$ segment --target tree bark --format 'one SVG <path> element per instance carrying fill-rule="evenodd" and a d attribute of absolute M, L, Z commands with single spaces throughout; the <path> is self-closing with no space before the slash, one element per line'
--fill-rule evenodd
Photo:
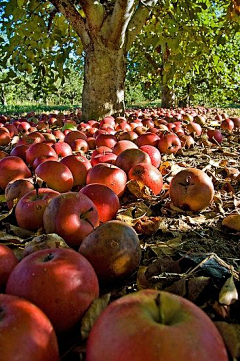
<path fill-rule="evenodd" d="M 103 44 L 95 41 L 88 49 L 85 56 L 84 77 L 84 83 L 82 99 L 83 119 L 99 119 L 109 115 L 123 115 L 125 109 L 124 104 L 124 85 L 126 73 L 126 56 L 123 49 L 116 49 L 108 47 Z"/>
<path fill-rule="evenodd" d="M 0 101 L 3 106 L 6 106 L 7 104 L 6 98 L 4 93 L 4 89 L 2 87 L 0 90 Z"/>
<path fill-rule="evenodd" d="M 162 102 L 161 106 L 164 108 L 168 108 L 175 107 L 176 103 L 176 98 L 173 90 L 166 84 L 164 84 L 162 88 Z"/>

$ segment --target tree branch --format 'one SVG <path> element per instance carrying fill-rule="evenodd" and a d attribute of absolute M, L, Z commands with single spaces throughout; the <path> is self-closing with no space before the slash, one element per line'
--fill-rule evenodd
<path fill-rule="evenodd" d="M 89 36 L 85 28 L 85 24 L 83 19 L 82 17 L 74 5 L 71 1 L 72 0 L 50 0 L 51 3 L 55 6 L 57 10 L 63 14 L 65 18 L 69 21 L 73 28 L 81 39 L 83 46 L 87 46 L 89 44 L 90 40 Z"/>
<path fill-rule="evenodd" d="M 129 23 L 134 11 L 135 7 L 134 0 L 116 0 L 110 22 L 110 28 L 109 41 L 115 44 L 122 46 L 125 40 L 126 32 Z"/>
<path fill-rule="evenodd" d="M 97 33 L 101 26 L 103 22 L 105 13 L 105 9 L 103 5 L 98 1 L 91 0 L 83 1 L 85 0 L 80 0 L 79 3 L 81 6 L 83 10 L 86 17 L 88 27 L 90 31 L 90 36 L 92 32 L 93 36 Z"/>
<path fill-rule="evenodd" d="M 127 31 L 126 51 L 128 51 L 130 48 L 135 38 L 141 30 L 143 26 L 148 18 L 150 14 L 151 10 L 147 7 L 140 4 L 136 11 L 135 12 L 129 24 Z"/>

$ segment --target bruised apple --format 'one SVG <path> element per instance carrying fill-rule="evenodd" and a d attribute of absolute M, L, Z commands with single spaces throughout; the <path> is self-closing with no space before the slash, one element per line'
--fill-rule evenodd
<path fill-rule="evenodd" d="M 123 222 L 115 220 L 113 220 L 102 224 L 89 234 L 80 245 L 79 252 L 89 260 L 95 270 L 99 280 L 103 283 L 109 283 L 127 278 L 138 268 L 141 257 L 141 251 L 139 239 L 134 229 L 130 226 Z"/>
<path fill-rule="evenodd" d="M 45 233 L 56 233 L 63 238 L 70 247 L 79 247 L 84 238 L 96 227 L 99 225 L 99 216 L 97 208 L 91 199 L 84 194 L 75 192 L 67 192 L 53 198 L 46 208 L 43 215 L 43 222 Z"/>
<path fill-rule="evenodd" d="M 171 200 L 174 205 L 185 210 L 200 211 L 208 206 L 212 200 L 214 195 L 214 187 L 211 178 L 203 171 L 199 169 L 195 168 L 189 168 L 181 171 L 176 174 L 171 181 L 169 191 Z"/>
<path fill-rule="evenodd" d="M 122 297 L 112 302 L 101 314 L 93 326 L 87 342 L 86 355 L 86 361 L 124 361 L 128 360 L 135 361 L 144 361 L 148 360 L 157 361 L 228 361 L 227 352 L 222 337 L 214 324 L 205 312 L 193 303 L 182 297 L 167 292 L 150 289 L 146 289 Z"/>
<path fill-rule="evenodd" d="M 59 354 L 57 338 L 51 322 L 47 317 L 38 307 L 26 300 L 12 295 L 4 294 L 0 294 L 0 353 L 1 361 L 59 361 Z"/>
<path fill-rule="evenodd" d="M 23 258 L 17 265 L 9 276 L 6 288 L 6 293 L 25 298 L 39 307 L 48 317 L 52 323 L 56 332 L 66 331 L 72 328 L 82 317 L 94 299 L 98 297 L 99 291 L 99 287 L 96 274 L 90 263 L 81 255 L 77 252 L 69 248 L 50 248 L 37 251 Z"/>
<path fill-rule="evenodd" d="M 8 183 L 7 187 L 5 189 L 5 197 L 8 208 L 8 209 L 12 209 L 14 205 L 14 201 L 16 202 L 27 193 L 33 190 L 34 190 L 34 186 L 33 182 L 29 179 L 19 179 Z"/>
<path fill-rule="evenodd" d="M 158 195 L 161 192 L 163 184 L 163 180 L 162 176 L 160 172 L 156 167 L 151 164 L 145 163 L 140 163 L 132 167 L 128 173 L 128 179 L 131 181 L 136 181 L 140 183 L 140 185 L 146 186 L 151 189 L 154 194 L 154 195 Z M 131 192 L 131 186 L 129 189 L 130 189 Z"/>

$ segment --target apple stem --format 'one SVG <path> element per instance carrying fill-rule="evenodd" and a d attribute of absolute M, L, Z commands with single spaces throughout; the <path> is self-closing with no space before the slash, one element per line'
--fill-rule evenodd
<path fill-rule="evenodd" d="M 38 192 L 40 187 L 39 186 L 38 181 L 37 183 L 37 178 L 36 173 L 33 177 L 33 180 L 34 188 L 36 191 L 37 199 L 39 196 L 39 192 Z"/>
<path fill-rule="evenodd" d="M 43 262 L 47 262 L 51 261 L 54 257 L 55 256 L 51 253 L 47 254 L 45 258 L 44 257 Z"/>
<path fill-rule="evenodd" d="M 93 229 L 94 231 L 95 229 L 95 228 L 89 219 L 85 219 L 91 226 Z"/>
<path fill-rule="evenodd" d="M 165 322 L 164 315 L 162 311 L 161 304 L 161 297 L 160 293 L 156 296 L 155 301 L 155 303 L 157 307 L 158 311 L 158 315 L 159 323 L 164 324 Z"/>

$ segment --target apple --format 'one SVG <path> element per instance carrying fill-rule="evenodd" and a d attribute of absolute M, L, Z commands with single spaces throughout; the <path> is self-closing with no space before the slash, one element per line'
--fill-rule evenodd
<path fill-rule="evenodd" d="M 123 361 L 127 360 L 136 361 L 154 360 L 155 361 L 209 361 L 228 361 L 228 355 L 222 337 L 213 322 L 206 313 L 193 303 L 180 296 L 163 291 L 150 289 L 146 289 L 126 295 L 112 302 L 100 315 L 91 330 L 88 338 L 86 350 L 86 361 L 96 361 L 100 360 L 113 361 Z"/>
<path fill-rule="evenodd" d="M 84 239 L 79 248 L 79 252 L 88 259 L 94 268 L 100 282 L 106 284 L 125 279 L 130 276 L 136 271 L 139 265 L 141 257 L 141 249 L 139 239 L 134 229 L 130 226 L 123 222 L 115 220 L 112 220 L 102 224 L 94 230 Z"/>
<path fill-rule="evenodd" d="M 56 233 L 63 238 L 70 247 L 78 247 L 82 241 L 93 229 L 99 225 L 99 216 L 97 208 L 91 199 L 82 193 L 74 192 L 68 192 L 53 198 L 46 208 L 43 215 L 43 222 L 45 233 Z"/>
<path fill-rule="evenodd" d="M 109 187 L 110 188 L 120 197 L 122 196 L 126 188 L 127 178 L 127 174 L 120 168 L 114 165 L 107 163 L 99 163 L 89 169 L 87 175 L 86 180 L 86 184 L 98 183 L 103 184 Z"/>
<path fill-rule="evenodd" d="M 89 146 L 87 141 L 83 139 L 79 138 L 77 139 L 76 139 L 72 142 L 70 144 L 72 151 L 76 152 L 80 152 L 82 154 L 87 153 L 89 150 Z"/>
<path fill-rule="evenodd" d="M 56 153 L 58 157 L 64 157 L 72 154 L 72 150 L 71 146 L 67 143 L 63 141 L 59 141 L 52 145 L 52 147 Z"/>
<path fill-rule="evenodd" d="M 223 136 L 220 130 L 218 129 L 208 129 L 207 132 L 208 140 L 212 143 L 217 144 L 221 144 L 223 140 Z"/>
<path fill-rule="evenodd" d="M 181 147 L 181 142 L 179 138 L 176 134 L 172 133 L 167 133 L 162 136 L 161 136 L 159 141 L 158 144 L 158 149 L 159 149 L 161 153 L 168 154 L 175 154 Z"/>
<path fill-rule="evenodd" d="M 0 159 L 4 158 L 8 156 L 10 155 L 6 152 L 2 150 L 0 150 Z"/>
<path fill-rule="evenodd" d="M 220 128 L 228 132 L 229 133 L 231 133 L 233 131 L 234 127 L 234 122 L 229 118 L 224 119 L 221 123 Z"/>
<path fill-rule="evenodd" d="M 44 142 L 45 140 L 44 135 L 37 131 L 34 132 L 30 133 L 22 136 L 19 141 L 18 141 L 16 145 L 22 145 L 20 144 L 31 145 L 37 143 Z"/>
<path fill-rule="evenodd" d="M 214 187 L 211 178 L 203 171 L 199 169 L 195 168 L 187 168 L 177 173 L 172 179 L 170 183 L 169 192 L 171 200 L 174 205 L 185 210 L 190 210 L 195 212 L 200 211 L 208 206 L 212 200 L 214 195 Z"/>
<path fill-rule="evenodd" d="M 91 199 L 97 208 L 99 215 L 99 220 L 103 223 L 108 221 L 114 219 L 120 207 L 120 204 L 119 199 L 117 195 L 112 189 L 105 185 L 98 183 L 92 183 L 94 184 L 89 184 L 83 187 L 80 191 L 80 193 L 83 193 Z"/>
<path fill-rule="evenodd" d="M 184 135 L 179 135 L 179 138 L 181 142 L 181 146 L 182 148 L 186 148 L 188 149 L 194 147 L 195 142 L 193 137 L 190 135 L 182 134 Z"/>
<path fill-rule="evenodd" d="M 82 139 L 87 140 L 87 136 L 84 133 L 84 132 L 77 130 L 73 130 L 69 132 L 65 135 L 64 142 L 68 143 L 69 145 L 76 139 Z"/>
<path fill-rule="evenodd" d="M 116 124 L 115 121 L 114 117 L 110 116 L 107 116 L 103 118 L 100 122 L 99 126 L 101 127 L 105 124 L 112 126 L 114 128 Z"/>
<path fill-rule="evenodd" d="M 131 148 L 125 150 L 119 154 L 117 158 L 115 163 L 119 168 L 123 169 L 126 173 L 127 174 L 131 168 L 135 165 L 139 163 L 143 163 L 143 162 L 151 164 L 151 159 L 149 155 L 140 149 Z"/>
<path fill-rule="evenodd" d="M 29 145 L 23 144 L 21 145 L 17 145 L 13 148 L 12 149 L 10 153 L 11 156 L 17 156 L 21 158 L 26 162 L 26 152 L 29 147 Z"/>
<path fill-rule="evenodd" d="M 160 172 L 156 167 L 151 164 L 145 163 L 140 163 L 132 167 L 128 173 L 128 179 L 131 181 L 136 181 L 142 185 L 146 186 L 151 189 L 154 194 L 154 195 L 158 195 L 161 191 L 163 186 L 163 180 L 162 176 Z M 131 187 L 130 189 L 129 187 L 130 191 L 131 193 Z"/>
<path fill-rule="evenodd" d="M 117 155 L 115 153 L 111 152 L 108 152 L 104 153 L 100 153 L 96 155 L 91 157 L 91 162 L 92 166 L 93 166 L 99 163 L 104 163 L 115 164 L 117 157 Z"/>
<path fill-rule="evenodd" d="M 27 149 L 26 154 L 26 162 L 31 166 L 36 158 L 42 156 L 46 155 L 49 156 L 53 156 L 57 158 L 58 158 L 56 153 L 53 148 L 49 145 L 45 143 L 41 142 L 42 143 L 37 143 L 32 145 Z"/>
<path fill-rule="evenodd" d="M 37 306 L 26 300 L 12 295 L 4 294 L 0 294 L 0 339 L 1 361 L 33 361 L 59 361 L 59 352 L 56 334 L 50 321 L 47 317 Z"/>
<path fill-rule="evenodd" d="M 240 129 L 240 117 L 232 117 L 231 120 L 233 121 L 234 125 L 234 126 L 236 129 Z"/>
<path fill-rule="evenodd" d="M 50 248 L 37 251 L 25 257 L 21 260 L 10 274 L 6 287 L 6 293 L 24 298 L 33 303 L 37 306 L 45 313 L 52 323 L 56 332 L 68 331 L 78 323 L 94 299 L 98 297 L 99 293 L 99 289 L 98 280 L 95 272 L 88 260 L 76 251 L 69 248 Z"/>
<path fill-rule="evenodd" d="M 34 161 L 32 165 L 32 169 L 35 170 L 38 166 L 39 165 L 43 163 L 43 162 L 50 161 L 50 160 L 53 161 L 58 161 L 58 158 L 56 156 L 48 155 L 42 155 L 44 156 L 40 156 L 34 159 Z"/>
<path fill-rule="evenodd" d="M 33 182 L 29 179 L 18 179 L 8 183 L 7 187 L 5 189 L 5 197 L 8 208 L 8 209 L 12 209 L 12 208 L 14 204 L 14 200 L 18 201 L 22 197 L 27 193 L 33 190 L 34 190 L 34 186 Z"/>
<path fill-rule="evenodd" d="M 202 128 L 200 124 L 194 122 L 190 122 L 190 123 L 186 125 L 186 127 L 190 135 L 193 135 L 200 136 L 202 132 Z"/>
<path fill-rule="evenodd" d="M 27 193 L 21 197 L 16 206 L 15 211 L 16 220 L 19 227 L 32 231 L 36 231 L 43 227 L 43 214 L 46 207 L 51 200 L 55 197 L 61 193 L 48 188 L 41 188 L 35 191 L 35 189 Z"/>
<path fill-rule="evenodd" d="M 123 151 L 127 149 L 129 149 L 133 148 L 137 149 L 138 147 L 135 143 L 129 140 L 119 140 L 114 146 L 112 151 L 113 151 L 114 154 L 118 155 Z"/>
<path fill-rule="evenodd" d="M 115 135 L 113 134 L 98 134 L 96 138 L 96 147 L 105 146 L 106 146 L 112 149 L 117 142 L 117 139 Z"/>
<path fill-rule="evenodd" d="M 47 186 L 52 189 L 61 193 L 67 192 L 68 191 L 72 189 L 74 182 L 73 174 L 72 173 L 68 167 L 64 164 L 60 162 L 53 160 L 48 160 L 44 162 L 38 165 L 38 166 L 35 170 L 35 174 L 45 182 L 46 182 Z"/>
<path fill-rule="evenodd" d="M 148 154 L 150 157 L 152 165 L 154 165 L 157 169 L 160 165 L 161 161 L 161 156 L 160 152 L 157 147 L 150 145 L 144 145 L 140 147 L 140 151 L 141 150 Z"/>
<path fill-rule="evenodd" d="M 4 289 L 7 282 L 9 276 L 13 269 L 17 264 L 18 262 L 17 258 L 14 253 L 7 245 L 1 244 L 0 245 L 0 290 Z M 0 328 L 1 330 L 1 325 Z"/>
<path fill-rule="evenodd" d="M 0 146 L 4 146 L 8 145 L 11 141 L 11 137 L 9 131 L 5 130 L 1 128 L 0 129 Z"/>
<path fill-rule="evenodd" d="M 133 141 L 137 139 L 138 138 L 138 134 L 136 132 L 132 131 L 126 131 L 120 134 L 119 135 L 119 140 L 126 140 Z"/>
<path fill-rule="evenodd" d="M 9 182 L 18 179 L 27 178 L 32 176 L 31 172 L 24 161 L 19 157 L 15 156 L 10 156 L 0 159 L 0 188 L 5 189 Z"/>
<path fill-rule="evenodd" d="M 88 171 L 92 166 L 90 161 L 84 156 L 74 155 L 70 155 L 65 157 L 60 161 L 60 162 L 69 168 L 73 176 L 73 187 L 78 186 L 82 186 L 86 184 L 86 178 Z"/>

